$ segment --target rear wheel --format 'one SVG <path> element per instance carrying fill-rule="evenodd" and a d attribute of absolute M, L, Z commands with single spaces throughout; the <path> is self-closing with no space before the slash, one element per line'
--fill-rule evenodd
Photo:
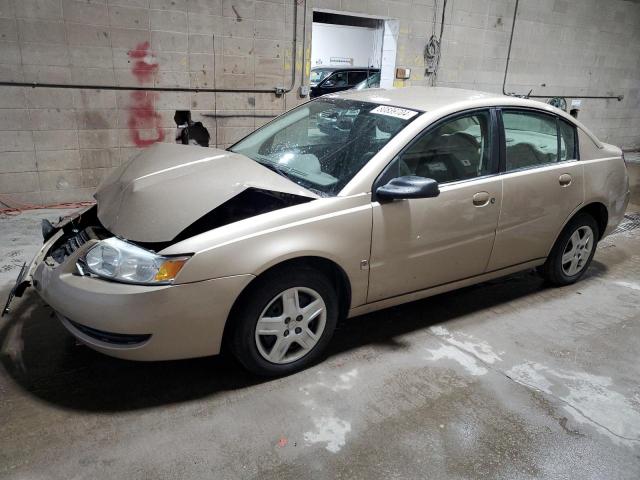
<path fill-rule="evenodd" d="M 575 283 L 583 276 L 592 260 L 595 252 L 599 235 L 598 225 L 594 218 L 587 213 L 581 213 L 572 219 L 566 226 L 557 240 L 546 262 L 539 270 L 543 277 L 552 284 L 560 286 Z"/>
<path fill-rule="evenodd" d="M 338 303 L 336 293 L 330 281 L 321 273 L 306 267 L 282 269 L 272 272 L 257 280 L 248 293 L 244 295 L 233 319 L 234 327 L 231 346 L 234 354 L 247 369 L 260 375 L 270 376 L 285 375 L 307 367 L 320 357 L 331 339 L 338 318 Z"/>

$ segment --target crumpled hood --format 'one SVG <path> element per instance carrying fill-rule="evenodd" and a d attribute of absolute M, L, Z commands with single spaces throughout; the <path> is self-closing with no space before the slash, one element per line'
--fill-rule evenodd
<path fill-rule="evenodd" d="M 106 178 L 96 192 L 98 217 L 103 226 L 113 234 L 133 241 L 144 242 L 164 242 L 172 240 L 187 227 L 204 215 L 245 190 L 251 188 L 287 193 L 316 199 L 317 195 L 254 161 L 244 156 L 223 150 L 195 146 L 164 144 L 159 143 L 143 152 L 132 160 L 119 168 Z"/>

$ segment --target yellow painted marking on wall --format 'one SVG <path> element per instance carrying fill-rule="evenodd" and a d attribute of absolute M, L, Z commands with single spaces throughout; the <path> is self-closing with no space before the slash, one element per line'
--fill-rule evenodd
<path fill-rule="evenodd" d="M 305 69 L 305 74 L 308 78 L 310 76 L 311 64 L 311 49 L 309 46 L 306 50 L 306 54 L 305 56 L 306 60 Z"/>

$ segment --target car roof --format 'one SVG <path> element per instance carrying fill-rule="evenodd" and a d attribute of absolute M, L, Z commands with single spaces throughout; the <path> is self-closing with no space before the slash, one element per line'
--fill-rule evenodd
<path fill-rule="evenodd" d="M 449 113 L 459 110 L 496 106 L 503 107 L 519 107 L 530 108 L 548 112 L 562 117 L 587 133 L 597 145 L 601 146 L 601 143 L 590 130 L 577 120 L 562 110 L 540 101 L 488 92 L 448 87 L 409 86 L 398 88 L 381 88 L 357 90 L 348 90 L 324 95 L 325 98 L 338 98 L 368 102 L 405 108 L 435 113 L 439 110 Z"/>
<path fill-rule="evenodd" d="M 444 87 L 430 87 L 413 86 L 398 88 L 381 88 L 356 91 L 347 90 L 330 95 L 332 97 L 337 97 L 414 109 L 425 111 L 431 111 L 458 103 L 473 103 L 479 100 L 512 98 L 507 96 L 478 91 Z"/>
<path fill-rule="evenodd" d="M 354 70 L 361 70 L 378 71 L 381 69 L 377 68 L 363 66 L 361 67 L 351 67 L 321 66 L 316 66 L 311 69 L 312 71 L 315 70 L 337 71 Z"/>

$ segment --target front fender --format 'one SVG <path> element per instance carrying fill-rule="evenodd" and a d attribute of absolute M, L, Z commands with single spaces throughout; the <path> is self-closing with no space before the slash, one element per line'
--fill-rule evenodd
<path fill-rule="evenodd" d="M 260 215 L 201 234 L 171 246 L 160 253 L 167 254 L 194 252 L 194 257 L 188 261 L 174 283 L 186 283 L 227 276 L 248 274 L 257 275 L 282 262 L 299 257 L 310 256 L 325 258 L 339 265 L 347 275 L 352 289 L 352 307 L 365 303 L 368 284 L 368 270 L 362 268 L 361 261 L 369 259 L 371 238 L 372 215 L 370 195 L 359 194 L 354 196 L 326 198 Z"/>

